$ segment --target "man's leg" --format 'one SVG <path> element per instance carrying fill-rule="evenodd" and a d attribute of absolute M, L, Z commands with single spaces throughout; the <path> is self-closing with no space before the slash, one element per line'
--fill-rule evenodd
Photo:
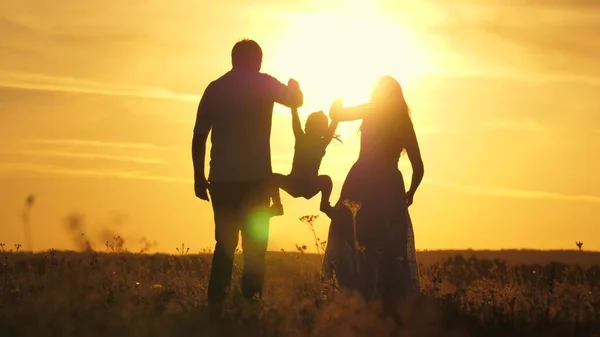
<path fill-rule="evenodd" d="M 242 230 L 242 246 L 244 258 L 244 269 L 242 279 L 242 289 L 245 297 L 250 300 L 256 297 L 261 298 L 264 280 L 265 266 L 265 256 L 267 247 L 269 232 L 269 189 L 268 182 L 254 182 L 249 184 L 244 203 L 244 220 Z"/>
<path fill-rule="evenodd" d="M 210 192 L 214 214 L 216 247 L 214 251 L 208 288 L 208 303 L 211 314 L 220 315 L 226 296 L 227 288 L 231 283 L 234 253 L 238 243 L 239 232 L 241 220 L 240 213 L 241 200 L 243 191 L 240 185 L 235 183 L 211 183 Z"/>

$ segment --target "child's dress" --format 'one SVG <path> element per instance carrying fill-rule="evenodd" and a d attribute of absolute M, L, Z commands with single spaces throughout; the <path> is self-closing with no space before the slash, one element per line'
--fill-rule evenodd
<path fill-rule="evenodd" d="M 302 197 L 306 199 L 310 199 L 320 192 L 320 188 L 318 180 L 318 173 L 322 160 L 325 155 L 328 142 L 324 139 L 304 134 L 296 137 L 294 155 L 291 173 L 287 176 L 289 180 L 286 192 L 295 198 Z"/>

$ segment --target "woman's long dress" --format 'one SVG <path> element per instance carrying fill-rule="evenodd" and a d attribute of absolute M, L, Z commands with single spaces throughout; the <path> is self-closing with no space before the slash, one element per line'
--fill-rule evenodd
<path fill-rule="evenodd" d="M 414 295 L 419 292 L 419 278 L 412 224 L 406 203 L 405 187 L 403 177 L 398 168 L 398 163 L 403 146 L 402 142 L 397 135 L 385 135 L 376 123 L 364 120 L 361 132 L 361 147 L 359 158 L 349 172 L 343 185 L 340 198 L 335 207 L 330 227 L 323 267 L 323 275 L 330 278 L 334 276 L 341 287 L 357 291 L 368 300 L 382 297 Z"/>

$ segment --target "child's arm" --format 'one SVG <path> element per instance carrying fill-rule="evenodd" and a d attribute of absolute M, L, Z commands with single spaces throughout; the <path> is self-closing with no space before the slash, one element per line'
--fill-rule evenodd
<path fill-rule="evenodd" d="M 298 112 L 298 107 L 301 105 L 291 105 L 292 121 L 292 127 L 294 135 L 296 139 L 300 137 L 304 136 L 304 132 L 302 129 L 300 120 Z M 299 85 L 297 81 L 293 79 L 288 79 L 288 87 L 292 89 L 293 91 L 301 93 Z"/>
<path fill-rule="evenodd" d="M 326 140 L 327 144 L 329 144 L 335 136 L 335 133 L 339 123 L 339 121 L 335 119 L 333 120 L 332 120 L 328 130 L 328 135 L 327 133 Z"/>
<path fill-rule="evenodd" d="M 295 138 L 298 138 L 304 136 L 304 132 L 302 129 L 300 120 L 297 107 L 293 107 L 291 108 L 292 116 L 292 127 L 294 134 Z"/>

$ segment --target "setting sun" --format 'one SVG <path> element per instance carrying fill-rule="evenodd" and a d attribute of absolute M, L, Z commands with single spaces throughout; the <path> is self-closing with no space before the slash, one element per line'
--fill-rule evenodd
<path fill-rule="evenodd" d="M 361 7 L 359 12 L 354 6 L 352 13 L 345 13 L 338 10 L 314 13 L 298 14 L 291 18 L 284 33 L 279 35 L 283 37 L 276 45 L 275 54 L 268 57 L 273 60 L 273 68 L 277 73 L 287 74 L 298 79 L 304 90 L 306 99 L 304 112 L 316 109 L 326 109 L 334 98 L 342 98 L 346 104 L 356 104 L 368 100 L 372 86 L 377 78 L 386 74 L 392 75 L 404 85 L 409 85 L 420 75 L 428 70 L 428 59 L 417 43 L 417 37 L 398 23 L 385 17 L 371 9 Z"/>

